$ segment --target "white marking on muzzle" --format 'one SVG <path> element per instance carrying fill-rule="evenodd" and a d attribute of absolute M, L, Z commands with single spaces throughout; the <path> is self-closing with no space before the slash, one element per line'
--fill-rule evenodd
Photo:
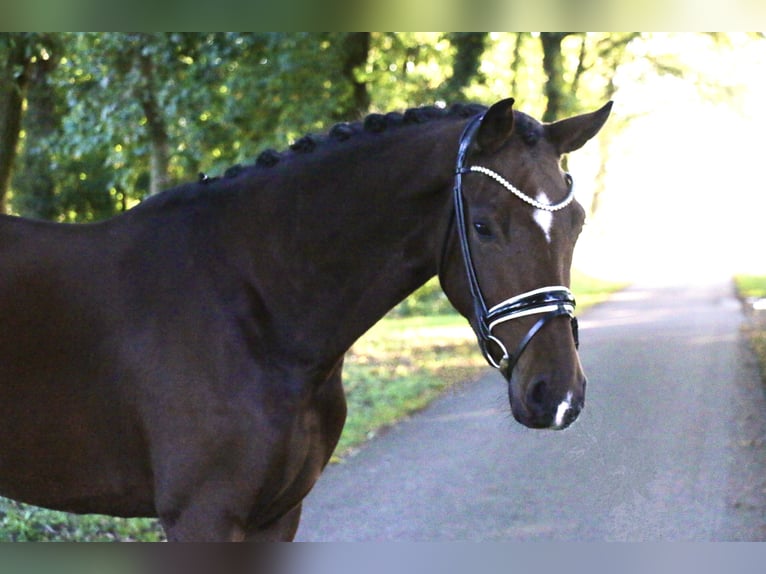
<path fill-rule="evenodd" d="M 573 396 L 572 391 L 568 392 L 565 400 L 558 406 L 554 422 L 554 428 L 561 428 L 564 422 L 564 418 L 571 407 L 571 403 Z"/>
<path fill-rule="evenodd" d="M 553 217 L 553 212 L 540 209 L 535 209 L 533 213 L 533 217 L 535 221 L 539 226 L 543 232 L 548 243 L 551 244 L 551 238 L 550 233 Z M 539 191 L 536 200 L 542 203 L 549 203 L 548 196 L 542 191 Z"/>

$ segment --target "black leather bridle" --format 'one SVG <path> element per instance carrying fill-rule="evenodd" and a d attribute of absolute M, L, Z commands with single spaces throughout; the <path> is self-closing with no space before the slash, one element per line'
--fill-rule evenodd
<path fill-rule="evenodd" d="M 500 370 L 509 380 L 519 358 L 532 339 L 548 321 L 560 316 L 569 316 L 571 323 L 575 344 L 579 348 L 578 325 L 574 313 L 576 302 L 570 290 L 563 286 L 546 286 L 510 298 L 491 307 L 488 306 L 480 288 L 470 249 L 462 187 L 462 175 L 473 172 L 485 174 L 493 178 L 526 202 L 549 211 L 557 211 L 570 203 L 573 198 L 572 180 L 569 176 L 570 189 L 566 199 L 555 205 L 542 205 L 514 187 L 498 174 L 486 168 L 476 166 L 466 167 L 465 162 L 468 151 L 483 118 L 482 113 L 469 121 L 464 130 L 459 143 L 454 189 L 455 220 L 474 309 L 475 329 L 481 350 L 490 365 Z M 498 325 L 511 320 L 532 315 L 541 315 L 519 343 L 514 353 L 509 353 L 506 347 L 493 333 L 493 329 Z M 493 345 L 503 354 L 499 361 L 490 350 Z"/>

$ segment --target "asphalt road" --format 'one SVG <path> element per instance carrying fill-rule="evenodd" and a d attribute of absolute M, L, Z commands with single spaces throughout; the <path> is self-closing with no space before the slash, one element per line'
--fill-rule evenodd
<path fill-rule="evenodd" d="M 382 434 L 345 463 L 329 467 L 307 499 L 297 540 L 321 541 L 499 541 L 555 540 L 572 541 L 651 541 L 766 540 L 766 395 L 758 379 L 755 362 L 740 333 L 743 316 L 729 281 L 709 281 L 702 284 L 630 288 L 581 317 L 581 356 L 589 382 L 586 407 L 578 421 L 566 432 L 536 431 L 524 428 L 511 418 L 502 380 L 492 371 L 478 382 L 455 389 L 421 413 Z"/>

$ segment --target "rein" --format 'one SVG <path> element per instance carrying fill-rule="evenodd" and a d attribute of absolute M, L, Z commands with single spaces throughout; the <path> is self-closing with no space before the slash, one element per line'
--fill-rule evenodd
<path fill-rule="evenodd" d="M 523 201 L 537 209 L 555 212 L 569 205 L 574 199 L 573 179 L 567 174 L 569 192 L 564 200 L 556 204 L 543 204 L 519 190 L 499 174 L 485 167 L 465 165 L 467 153 L 483 118 L 481 113 L 469 121 L 460 138 L 455 176 L 454 196 L 455 218 L 463 259 L 473 303 L 477 337 L 483 354 L 490 365 L 500 370 L 509 380 L 520 356 L 532 339 L 548 321 L 560 316 L 569 316 L 576 347 L 579 347 L 578 326 L 574 311 L 576 304 L 573 293 L 565 286 L 546 286 L 514 296 L 489 308 L 480 288 L 469 245 L 464 199 L 462 191 L 462 175 L 469 173 L 477 173 L 489 176 Z M 513 354 L 509 353 L 506 347 L 492 332 L 496 326 L 509 321 L 533 315 L 542 315 L 521 340 Z M 493 344 L 503 355 L 498 361 L 489 349 Z"/>

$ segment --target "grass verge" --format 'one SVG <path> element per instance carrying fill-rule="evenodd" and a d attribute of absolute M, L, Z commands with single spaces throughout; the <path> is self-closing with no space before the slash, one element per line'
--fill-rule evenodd
<path fill-rule="evenodd" d="M 336 459 L 373 436 L 379 430 L 424 407 L 444 390 L 456 383 L 475 379 L 485 370 L 486 364 L 477 347 L 474 333 L 462 317 L 455 314 L 426 317 L 385 318 L 359 340 L 347 355 L 344 370 L 344 380 L 349 414 L 336 454 Z"/>
<path fill-rule="evenodd" d="M 349 408 L 348 419 L 334 460 L 347 455 L 382 429 L 423 408 L 437 396 L 453 385 L 477 379 L 488 368 L 477 346 L 474 334 L 466 320 L 453 312 L 443 312 L 444 305 L 434 298 L 442 296 L 437 288 L 430 284 L 412 300 L 424 300 L 418 303 L 406 302 L 407 312 L 395 311 L 381 321 L 355 344 L 347 356 L 344 371 L 344 382 Z M 96 515 L 81 516 L 48 510 L 0 498 L 0 541 L 158 541 L 164 538 L 156 519 L 120 519 Z M 596 280 L 574 273 L 572 286 L 578 301 L 578 312 L 603 299 L 624 285 Z M 418 315 L 418 308 L 433 312 L 436 308 L 442 311 L 432 315 Z"/>
<path fill-rule="evenodd" d="M 744 304 L 748 321 L 745 330 L 752 348 L 758 359 L 762 381 L 766 382 L 766 310 L 756 311 L 748 301 L 756 299 L 766 299 L 766 276 L 750 275 L 739 275 L 734 278 L 737 290 Z"/>
<path fill-rule="evenodd" d="M 735 278 L 735 284 L 739 293 L 742 298 L 766 298 L 766 275 L 737 275 Z"/>
<path fill-rule="evenodd" d="M 83 542 L 109 542 L 118 541 L 127 542 L 132 541 L 151 542 L 164 540 L 164 534 L 157 520 L 144 518 L 125 519 L 99 515 L 79 515 L 45 509 L 6 499 L 0 498 L 0 542 L 78 541 Z"/>

